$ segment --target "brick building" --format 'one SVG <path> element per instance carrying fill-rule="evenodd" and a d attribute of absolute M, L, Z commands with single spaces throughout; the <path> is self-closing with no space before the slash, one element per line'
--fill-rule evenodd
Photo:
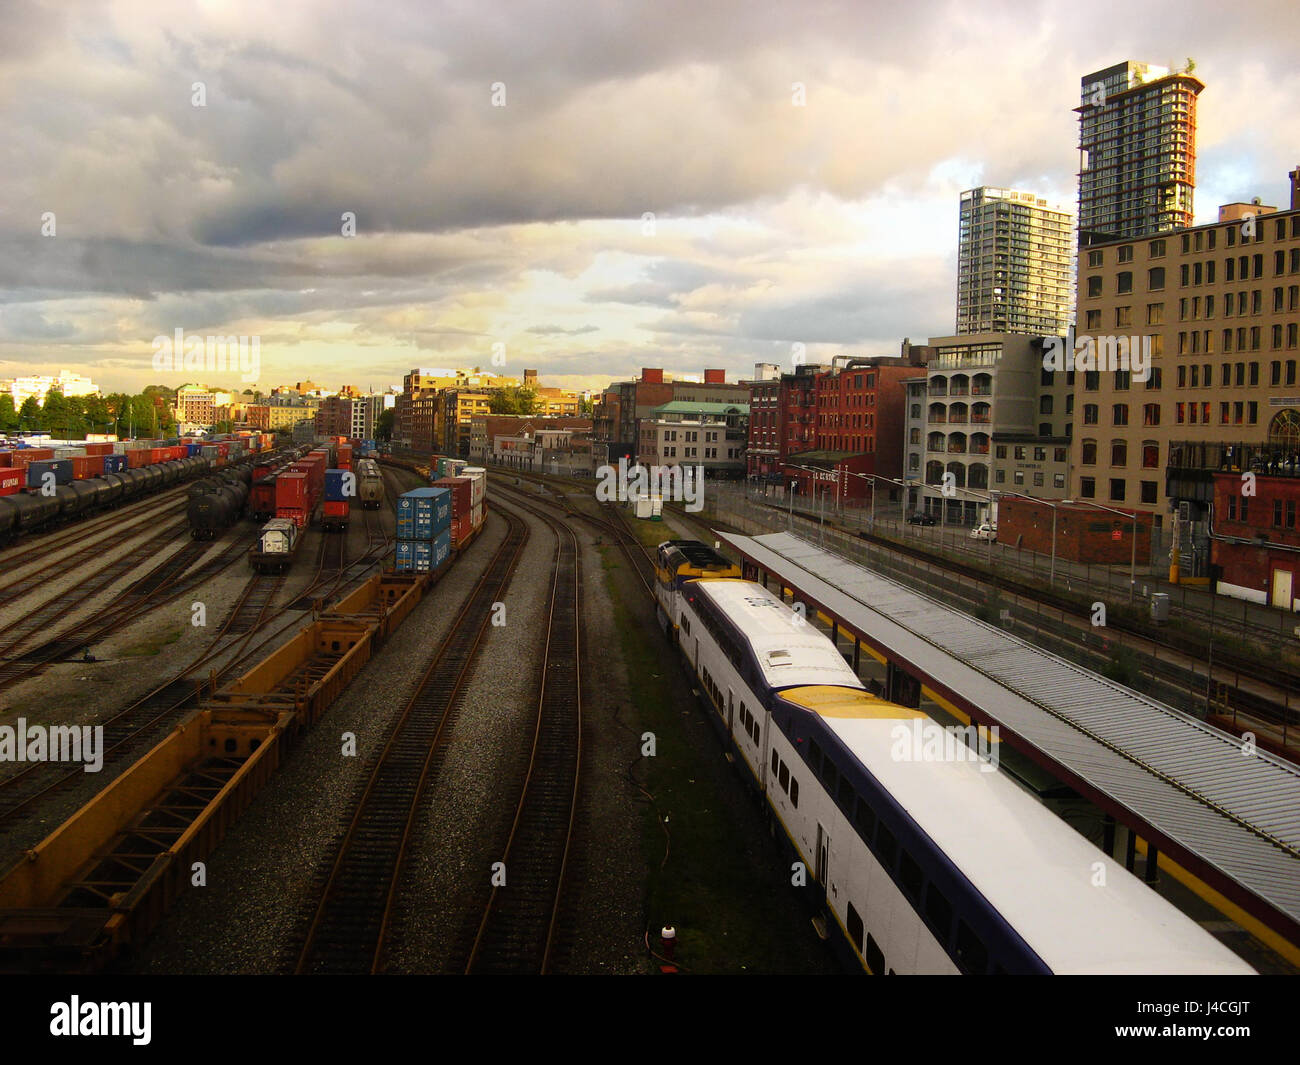
<path fill-rule="evenodd" d="M 1056 557 L 1061 560 L 1126 566 L 1134 559 L 1133 548 L 1134 523 L 1131 516 L 1124 517 L 1083 505 L 1063 503 L 1056 505 Z M 1053 551 L 1053 509 L 1045 504 L 1003 494 L 998 501 L 997 540 L 999 544 L 1035 551 L 1047 558 Z M 1140 514 L 1137 523 L 1137 564 L 1143 565 L 1150 555 L 1151 515 Z"/>
<path fill-rule="evenodd" d="M 750 478 L 781 482 L 783 466 L 791 453 L 812 450 L 816 443 L 816 389 L 817 375 L 826 371 L 827 367 L 818 365 L 797 366 L 794 372 L 781 374 L 776 379 L 758 380 L 750 384 L 750 415 L 747 446 L 747 473 Z"/>
<path fill-rule="evenodd" d="M 660 368 L 643 368 L 637 380 L 612 383 L 602 394 L 595 407 L 593 423 L 593 452 L 596 462 L 616 461 L 620 453 L 639 459 L 637 452 L 641 420 L 650 417 L 654 410 L 674 401 L 718 403 L 749 406 L 749 385 L 745 383 L 727 383 L 723 369 L 705 369 L 702 381 L 674 380 Z"/>
<path fill-rule="evenodd" d="M 816 376 L 816 397 L 815 450 L 861 454 L 872 457 L 865 472 L 896 478 L 902 475 L 906 410 L 906 381 L 926 377 L 925 363 L 918 358 L 890 357 L 852 358 L 836 357 L 830 370 Z M 912 349 L 916 355 L 925 349 Z"/>

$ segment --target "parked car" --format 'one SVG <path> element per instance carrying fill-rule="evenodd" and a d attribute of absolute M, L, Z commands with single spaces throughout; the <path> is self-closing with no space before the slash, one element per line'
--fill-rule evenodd
<path fill-rule="evenodd" d="M 907 520 L 909 524 L 925 526 L 935 526 L 937 522 L 936 518 L 931 514 L 923 512 L 915 512 L 908 516 Z"/>
<path fill-rule="evenodd" d="M 984 522 L 973 528 L 969 534 L 969 538 L 979 540 L 990 541 L 988 540 L 996 541 L 997 537 L 997 527 L 996 523 L 991 524 Z"/>

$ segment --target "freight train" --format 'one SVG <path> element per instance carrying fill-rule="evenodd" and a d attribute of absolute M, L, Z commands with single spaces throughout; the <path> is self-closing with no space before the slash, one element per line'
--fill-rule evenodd
<path fill-rule="evenodd" d="M 249 551 L 249 564 L 257 573 L 283 573 L 289 569 L 314 518 L 323 493 L 325 470 L 337 455 L 337 444 L 329 443 L 314 449 L 274 476 L 275 517 L 263 527 L 255 544 Z"/>
<path fill-rule="evenodd" d="M 1061 820 L 1007 776 L 920 710 L 890 703 L 870 694 L 832 642 L 760 583 L 690 571 L 718 568 L 705 545 L 667 542 L 658 548 L 656 593 L 662 625 L 698 682 L 706 712 L 774 821 L 788 858 L 803 864 L 812 899 L 823 908 L 842 954 L 868 973 L 1024 974 L 1029 973 L 1250 973 L 1254 970 L 1209 933 Z M 952 757 L 930 758 L 932 731 L 944 734 Z M 1088 874 L 1100 865 L 1106 870 L 1104 890 Z"/>
<path fill-rule="evenodd" d="M 50 494 L 39 491 L 21 491 L 0 497 L 0 546 L 17 537 L 61 523 L 93 515 L 126 502 L 142 498 L 209 472 L 212 464 L 208 458 L 192 456 L 100 475 L 56 486 Z"/>

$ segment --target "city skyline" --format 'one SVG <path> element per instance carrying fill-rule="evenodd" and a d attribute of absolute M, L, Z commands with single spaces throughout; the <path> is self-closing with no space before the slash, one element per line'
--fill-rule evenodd
<path fill-rule="evenodd" d="M 184 383 L 197 375 L 153 372 L 150 341 L 173 332 L 261 337 L 261 388 L 313 377 L 384 390 L 417 365 L 476 365 L 516 374 L 529 365 L 558 387 L 594 387 L 650 364 L 680 373 L 718 365 L 735 381 L 760 361 L 788 365 L 799 343 L 809 360 L 897 353 L 900 338 L 946 334 L 953 319 L 958 246 L 952 222 L 960 191 L 984 185 L 1024 189 L 1076 209 L 1079 78 L 1125 60 L 1182 67 L 1190 55 L 1206 88 L 1198 103 L 1196 224 L 1213 221 L 1219 204 L 1253 198 L 1283 207 L 1300 121 L 1289 107 L 1298 78 L 1286 55 L 1298 15 L 1289 4 L 1258 3 L 1247 26 L 1186 17 L 1173 32 L 1159 15 L 1106 3 L 1081 12 L 1061 4 L 987 7 L 976 24 L 956 6 L 932 3 L 877 19 L 832 3 L 735 20 L 735 10 L 619 7 L 595 22 L 523 13 L 505 23 L 399 6 L 379 15 L 331 6 L 269 26 L 270 14 L 240 4 L 168 26 L 161 7 L 95 4 L 72 21 L 20 6 L 0 67 L 11 189 L 0 230 L 8 249 L 0 307 L 0 378 L 66 369 L 93 377 L 105 391 Z M 356 237 L 341 235 L 343 212 L 356 214 Z M 236 375 L 202 374 L 210 383 L 235 387 Z M 55 236 L 40 236 L 45 212 L 54 212 Z M 1127 42 L 1110 31 L 1122 14 Z"/>

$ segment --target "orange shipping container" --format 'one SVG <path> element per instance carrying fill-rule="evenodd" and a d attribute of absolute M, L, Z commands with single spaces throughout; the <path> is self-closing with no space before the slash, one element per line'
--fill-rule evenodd
<path fill-rule="evenodd" d="M 82 480 L 100 476 L 103 471 L 103 456 L 75 456 L 71 459 L 74 480 Z"/>

